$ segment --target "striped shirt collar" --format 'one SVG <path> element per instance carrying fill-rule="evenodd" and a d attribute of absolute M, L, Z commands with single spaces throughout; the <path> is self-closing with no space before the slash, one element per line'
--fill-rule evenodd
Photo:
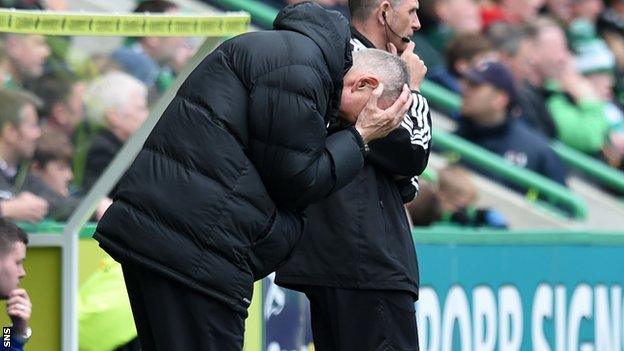
<path fill-rule="evenodd" d="M 358 31 L 353 27 L 351 27 L 351 35 L 352 39 L 355 39 L 362 43 L 366 48 L 375 48 L 375 45 L 364 36 L 363 34 Z"/>

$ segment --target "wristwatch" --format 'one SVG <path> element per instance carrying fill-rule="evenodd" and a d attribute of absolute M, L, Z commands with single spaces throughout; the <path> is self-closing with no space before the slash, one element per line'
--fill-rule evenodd
<path fill-rule="evenodd" d="M 29 327 L 27 327 L 24 333 L 20 334 L 16 333 L 14 335 L 15 338 L 24 344 L 28 342 L 30 339 L 32 335 L 32 329 Z"/>

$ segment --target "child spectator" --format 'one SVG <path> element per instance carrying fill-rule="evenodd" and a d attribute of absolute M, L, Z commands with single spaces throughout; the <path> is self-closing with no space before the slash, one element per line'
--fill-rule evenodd
<path fill-rule="evenodd" d="M 71 162 L 73 155 L 73 148 L 71 143 L 65 135 L 54 131 L 45 131 L 38 140 L 31 166 L 31 170 L 32 176 L 28 177 L 24 185 L 24 188 L 42 196 L 49 202 L 50 206 L 48 217 L 55 220 L 62 221 L 67 220 L 79 204 L 81 199 L 70 194 L 70 183 L 73 178 L 73 173 L 71 167 Z M 105 199 L 100 204 L 96 210 L 93 219 L 98 220 L 103 214 L 111 200 Z"/>
<path fill-rule="evenodd" d="M 507 224 L 506 220 L 501 213 L 495 210 L 487 208 L 478 208 L 476 203 L 478 195 L 476 187 L 471 178 L 469 173 L 462 167 L 456 165 L 452 165 L 441 169 L 438 173 L 438 195 L 442 211 L 442 220 L 451 223 L 463 226 L 506 228 Z"/>

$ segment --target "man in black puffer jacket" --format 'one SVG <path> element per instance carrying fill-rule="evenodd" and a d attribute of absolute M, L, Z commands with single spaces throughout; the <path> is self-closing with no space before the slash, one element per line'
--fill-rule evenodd
<path fill-rule="evenodd" d="M 274 270 L 288 257 L 303 231 L 302 208 L 329 195 L 352 180 L 363 165 L 363 151 L 367 142 L 386 135 L 399 124 L 411 101 L 407 86 L 389 109 L 369 108 L 362 112 L 354 126 L 327 136 L 326 125 L 337 119 L 344 73 L 350 66 L 349 30 L 347 20 L 310 2 L 285 8 L 277 17 L 274 30 L 244 34 L 227 41 L 205 58 L 186 80 L 152 132 L 133 164 L 119 183 L 113 204 L 99 223 L 95 237 L 103 248 L 122 264 L 142 350 L 237 350 L 242 347 L 244 320 L 251 298 L 254 282 Z"/>

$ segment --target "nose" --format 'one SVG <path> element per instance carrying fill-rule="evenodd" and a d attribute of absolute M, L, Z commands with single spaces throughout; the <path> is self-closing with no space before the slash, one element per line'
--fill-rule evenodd
<path fill-rule="evenodd" d="M 74 175 L 72 169 L 68 167 L 65 171 L 65 178 L 68 182 L 72 180 L 74 177 Z"/>
<path fill-rule="evenodd" d="M 38 125 L 36 126 L 35 127 L 33 132 L 34 138 L 34 139 L 38 139 L 41 135 L 42 133 L 41 129 Z"/>
<path fill-rule="evenodd" d="M 417 14 L 414 14 L 412 22 L 412 30 L 415 32 L 421 29 L 421 24 L 419 18 Z"/>

